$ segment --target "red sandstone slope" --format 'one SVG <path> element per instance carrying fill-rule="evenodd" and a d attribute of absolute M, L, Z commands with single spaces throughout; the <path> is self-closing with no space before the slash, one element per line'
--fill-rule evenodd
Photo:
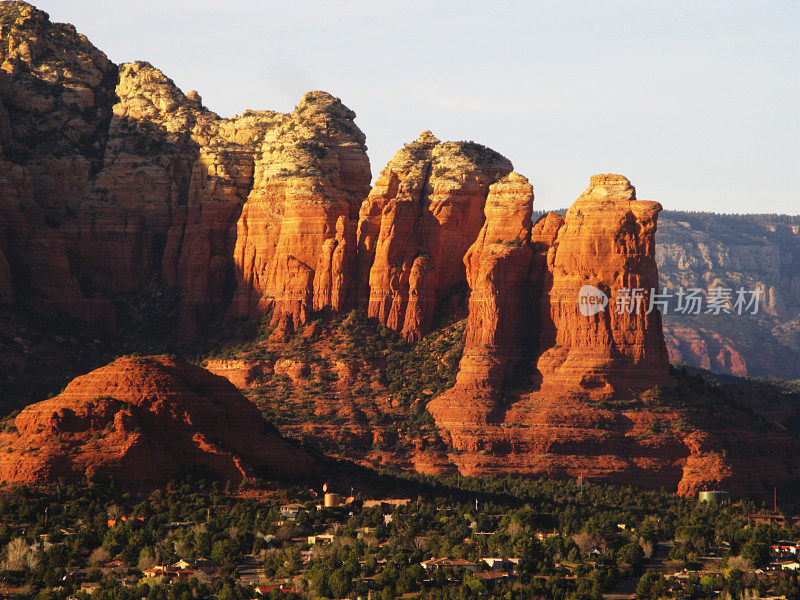
<path fill-rule="evenodd" d="M 735 347 L 735 343 L 715 332 L 702 327 L 693 328 L 679 324 L 665 327 L 665 334 L 670 360 L 677 362 L 684 362 L 719 373 L 725 373 L 742 376 L 747 376 L 747 367 L 744 359 Z"/>
<path fill-rule="evenodd" d="M 312 459 L 267 429 L 258 410 L 227 381 L 200 368 L 163 357 L 123 358 L 72 381 L 59 396 L 26 407 L 0 435 L 0 482 L 38 483 L 60 479 L 77 480 L 85 476 L 110 477 L 129 483 L 144 481 L 162 482 L 187 471 L 198 470 L 235 483 L 251 476 L 296 477 L 310 474 L 315 469 Z"/>

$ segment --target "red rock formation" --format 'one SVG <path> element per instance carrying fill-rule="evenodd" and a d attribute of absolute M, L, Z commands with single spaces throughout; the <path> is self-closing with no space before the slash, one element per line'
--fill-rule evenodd
<path fill-rule="evenodd" d="M 565 220 L 551 214 L 538 221 L 531 237 L 529 202 L 487 204 L 487 222 L 466 258 L 472 292 L 464 353 L 455 388 L 428 407 L 440 425 L 455 426 L 485 422 L 499 408 L 497 404 L 510 354 L 518 351 L 520 314 L 535 316 L 523 326 L 531 327 L 532 355 L 537 358 L 533 384 L 545 394 L 556 397 L 578 393 L 597 398 L 621 397 L 669 383 L 667 356 L 657 310 L 648 315 L 645 304 L 640 311 L 617 312 L 613 303 L 622 288 L 647 290 L 656 287 L 658 279 L 654 253 L 654 237 L 658 203 L 637 201 L 629 181 L 618 175 L 593 176 L 590 186 L 571 208 Z M 604 291 L 613 302 L 604 310 L 586 317 L 579 309 L 579 290 L 587 284 Z M 486 239 L 505 241 L 517 240 L 518 249 L 486 246 Z M 527 302 L 520 301 L 523 280 L 529 277 Z M 511 180 L 496 190 L 498 197 L 517 180 Z M 520 225 L 520 206 L 527 205 L 529 210 Z M 536 257 L 528 277 L 528 266 L 534 253 Z"/>
<path fill-rule="evenodd" d="M 550 315 L 555 331 L 555 345 L 550 348 L 540 346 L 537 368 L 541 374 L 541 387 L 551 392 L 571 393 L 585 391 L 596 397 L 622 396 L 658 385 L 669 384 L 668 359 L 658 310 L 647 312 L 650 290 L 658 286 L 655 252 L 656 217 L 661 208 L 658 203 L 636 200 L 635 191 L 626 178 L 618 175 L 600 175 L 592 177 L 590 185 L 569 211 L 555 241 L 556 247 L 549 266 L 553 279 L 548 300 Z M 605 293 L 609 303 L 604 310 L 588 316 L 582 315 L 579 304 L 579 291 L 587 285 Z M 625 289 L 632 296 L 635 289 L 642 293 L 642 300 L 630 311 L 624 308 Z"/>
<path fill-rule="evenodd" d="M 14 273 L 17 279 L 23 282 L 26 303 L 38 312 L 53 315 L 62 313 L 87 321 L 103 321 L 113 324 L 113 312 L 110 302 L 102 298 L 86 298 L 81 291 L 78 280 L 71 271 L 68 250 L 63 237 L 58 231 L 49 226 L 46 212 L 35 202 L 32 180 L 27 170 L 19 165 L 0 160 L 0 171 L 3 175 L 0 179 L 0 247 L 5 246 L 4 252 L 8 273 Z M 18 299 L 21 294 L 14 290 L 9 290 L 3 295 L 9 299 Z"/>
<path fill-rule="evenodd" d="M 467 281 L 471 290 L 464 349 L 455 386 L 444 395 L 431 402 L 427 409 L 439 420 L 475 423 L 485 423 L 497 408 L 503 381 L 512 361 L 519 358 L 519 343 L 525 303 L 523 295 L 533 253 L 530 242 L 533 189 L 526 179 L 516 173 L 512 173 L 490 187 L 485 209 L 486 219 L 476 239 L 464 257 Z"/>
<path fill-rule="evenodd" d="M 206 109 L 196 91 L 184 94 L 162 73 L 144 61 L 116 66 L 71 26 L 51 23 L 46 14 L 23 2 L 4 2 L 0 8 L 0 143 L 4 157 L 0 221 L 14 232 L 0 241 L 15 280 L 31 283 L 14 296 L 24 304 L 52 313 L 65 312 L 80 318 L 114 322 L 109 294 L 136 293 L 161 275 L 165 284 L 181 288 L 179 328 L 183 338 L 193 337 L 201 324 L 225 314 L 236 286 L 240 287 L 231 316 L 256 317 L 280 300 L 274 318 L 287 313 L 303 321 L 307 282 L 312 290 L 308 308 L 341 307 L 349 294 L 345 276 L 354 252 L 358 206 L 368 192 L 370 176 L 363 135 L 353 123 L 354 114 L 333 97 L 321 92 L 306 93 L 293 114 L 251 110 L 227 120 Z M 250 203 L 237 232 L 237 222 L 248 199 Z"/>
<path fill-rule="evenodd" d="M 677 362 L 686 362 L 715 372 L 741 376 L 748 376 L 748 371 L 746 362 L 736 348 L 733 341 L 725 338 L 715 332 L 702 328 L 695 328 L 679 325 L 667 326 L 664 330 L 670 361 Z"/>
<path fill-rule="evenodd" d="M 25 295 L 36 310 L 52 314 L 62 312 L 87 320 L 110 318 L 110 304 L 99 299 L 86 299 L 70 266 L 68 249 L 61 234 L 55 229 L 65 213 L 75 208 L 75 198 L 82 193 L 81 179 L 100 155 L 105 138 L 104 129 L 108 122 L 116 67 L 71 26 L 50 24 L 44 13 L 23 2 L 5 2 L 0 7 L 0 125 L 0 142 L 3 156 L 0 161 L 0 241 L 10 270 L 24 287 Z M 15 290 L 14 297 L 19 300 L 20 290 Z"/>
<path fill-rule="evenodd" d="M 145 481 L 162 482 L 193 469 L 204 470 L 220 478 L 237 482 L 256 475 L 294 478 L 310 474 L 315 469 L 311 458 L 266 428 L 257 410 L 226 380 L 200 368 L 162 357 L 122 358 L 72 381 L 60 395 L 25 408 L 14 420 L 15 429 L 0 434 L 0 482 L 39 483 L 63 479 L 76 481 L 87 477 L 111 477 L 130 484 Z"/>
<path fill-rule="evenodd" d="M 551 315 L 550 294 L 553 284 L 553 265 L 557 247 L 556 240 L 559 232 L 564 223 L 564 217 L 556 213 L 549 212 L 538 219 L 531 230 L 531 244 L 533 248 L 533 257 L 528 281 L 529 291 L 528 327 L 526 345 L 535 350 L 553 347 L 556 339 L 557 331 Z"/>
<path fill-rule="evenodd" d="M 655 288 L 658 278 L 654 258 L 654 233 L 659 204 L 637 201 L 631 184 L 621 176 L 605 175 L 592 178 L 592 183 L 563 219 L 554 214 L 545 215 L 532 227 L 513 218 L 519 214 L 511 201 L 495 212 L 494 192 L 510 185 L 512 177 L 492 188 L 484 229 L 466 259 L 472 291 L 465 347 L 456 385 L 427 406 L 456 451 L 449 456 L 464 475 L 511 472 L 561 477 L 584 477 L 653 487 L 666 486 L 688 495 L 709 485 L 723 485 L 732 490 L 764 487 L 758 471 L 749 467 L 744 457 L 750 457 L 764 469 L 780 444 L 794 447 L 798 441 L 772 427 L 768 434 L 749 434 L 746 413 L 731 411 L 725 429 L 717 421 L 669 404 L 671 379 L 658 312 L 616 312 L 615 303 L 622 288 Z M 533 331 L 521 344 L 535 368 L 531 382 L 523 383 L 525 360 L 510 387 L 503 376 L 512 361 L 516 323 L 505 322 L 506 311 L 516 302 L 522 305 L 511 313 L 533 315 L 526 325 Z M 587 283 L 606 292 L 612 301 L 604 310 L 586 316 L 579 311 L 578 292 Z M 524 240 L 517 249 L 498 250 L 483 242 L 491 238 Z M 501 268 L 528 249 L 520 264 L 531 265 L 524 288 L 519 268 Z M 787 472 L 770 469 L 773 477 L 786 479 Z M 629 409 L 623 402 L 633 397 L 637 406 Z M 501 233 L 491 234 L 497 223 L 505 226 Z M 698 393 L 695 400 L 700 405 L 708 402 Z M 520 289 L 528 290 L 520 302 Z"/>
<path fill-rule="evenodd" d="M 206 370 L 216 375 L 223 377 L 232 383 L 238 388 L 243 389 L 249 388 L 256 373 L 263 371 L 263 369 L 245 361 L 239 360 L 213 359 L 205 362 L 203 366 Z"/>
<path fill-rule="evenodd" d="M 307 321 L 309 311 L 327 308 L 343 309 L 348 301 L 348 276 L 355 250 L 355 226 L 358 207 L 368 191 L 370 172 L 362 134 L 352 122 L 355 114 L 327 93 L 315 92 L 306 95 L 291 116 L 280 127 L 270 130 L 264 138 L 261 157 L 256 166 L 254 184 L 238 222 L 234 258 L 237 271 L 238 288 L 229 315 L 236 316 L 272 313 L 273 322 L 279 323 L 281 331 L 290 332 Z"/>
<path fill-rule="evenodd" d="M 363 297 L 369 287 L 368 314 L 413 342 L 429 330 L 437 303 L 451 290 L 466 279 L 462 256 L 475 240 L 483 221 L 483 210 L 490 183 L 511 171 L 511 162 L 487 148 L 473 143 L 459 142 L 442 143 L 429 132 L 423 132 L 418 140 L 402 148 L 382 171 L 374 188 L 361 208 L 358 232 L 358 253 L 356 293 Z M 363 281 L 368 269 L 368 282 Z"/>

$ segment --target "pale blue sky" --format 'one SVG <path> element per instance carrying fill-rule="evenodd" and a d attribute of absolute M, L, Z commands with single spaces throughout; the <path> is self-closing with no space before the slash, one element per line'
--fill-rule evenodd
<path fill-rule="evenodd" d="M 629 176 L 642 199 L 658 200 L 668 209 L 800 213 L 796 182 L 800 155 L 800 1 L 698 1 L 490 2 L 344 1 L 340 2 L 227 0 L 109 2 L 105 0 L 38 0 L 53 20 L 72 22 L 115 62 L 145 59 L 161 69 L 185 91 L 197 89 L 208 107 L 227 117 L 251 107 L 290 111 L 305 90 L 320 89 L 333 93 L 358 114 L 357 123 L 366 134 L 374 176 L 401 145 L 429 128 L 442 140 L 472 139 L 505 154 L 535 184 L 537 209 L 568 206 L 586 186 L 592 173 L 615 172 Z"/>

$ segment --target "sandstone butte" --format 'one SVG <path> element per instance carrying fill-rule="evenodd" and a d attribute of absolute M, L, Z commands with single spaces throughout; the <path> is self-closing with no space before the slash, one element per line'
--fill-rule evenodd
<path fill-rule="evenodd" d="M 637 200 L 631 183 L 620 175 L 597 175 L 564 217 L 549 213 L 530 227 L 531 186 L 514 173 L 490 188 L 483 228 L 465 258 L 471 292 L 464 349 L 455 386 L 429 403 L 428 408 L 456 451 L 448 455 L 462 473 L 472 475 L 508 472 L 629 482 L 655 487 L 663 486 L 688 495 L 713 486 L 749 494 L 798 475 L 798 466 L 775 468 L 776 456 L 788 457 L 798 443 L 773 422 L 765 431 L 752 431 L 747 413 L 723 406 L 715 416 L 690 410 L 685 406 L 661 402 L 661 395 L 675 384 L 668 372 L 668 358 L 658 311 L 617 314 L 614 303 L 621 288 L 654 288 L 658 281 L 653 241 L 660 204 Z M 579 288 L 588 284 L 604 291 L 611 300 L 606 310 L 586 317 L 578 309 Z"/>
<path fill-rule="evenodd" d="M 274 343 L 289 339 L 317 314 L 357 307 L 413 343 L 431 330 L 437 308 L 459 305 L 469 295 L 465 345 L 455 386 L 427 405 L 454 450 L 445 459 L 467 474 L 515 472 L 663 485 L 687 494 L 707 485 L 746 490 L 796 474 L 796 466 L 779 466 L 798 441 L 776 430 L 749 432 L 747 419 L 734 411 L 726 422 L 697 418 L 684 428 L 687 411 L 657 401 L 672 384 L 659 313 L 616 314 L 612 307 L 588 318 L 578 313 L 577 294 L 582 285 L 593 285 L 614 298 L 621 288 L 652 288 L 658 281 L 653 248 L 659 204 L 637 200 L 632 184 L 620 175 L 597 175 L 565 217 L 549 213 L 531 225 L 532 185 L 500 154 L 473 142 L 440 142 L 429 131 L 401 149 L 384 168 L 372 189 L 364 135 L 354 123 L 355 113 L 325 91 L 306 93 L 291 114 L 262 110 L 223 119 L 204 106 L 198 92 L 183 93 L 166 75 L 145 61 L 115 65 L 70 25 L 51 23 L 47 15 L 22 1 L 0 3 L 0 305 L 115 325 L 118 298 L 165 287 L 179 290 L 175 332 L 187 342 L 222 320 L 245 320 L 271 315 Z M 244 438 L 263 449 L 258 413 L 246 418 L 241 398 L 214 383 L 237 419 L 226 452 L 190 407 L 167 418 L 187 433 L 172 447 L 137 375 L 143 367 L 123 360 L 74 381 L 64 394 L 22 411 L 15 434 L 3 433 L 3 480 L 18 481 L 87 472 L 128 474 L 131 480 L 148 474 L 154 460 L 172 472 L 179 461 L 206 465 L 233 479 L 268 461 L 266 455 L 235 450 Z M 193 368 L 151 360 L 147 363 L 166 380 Z M 219 369 L 245 387 L 252 372 L 219 363 Z M 189 389 L 187 393 L 201 415 L 209 408 Z M 442 465 L 441 456 L 418 464 Z"/>
<path fill-rule="evenodd" d="M 367 314 L 390 328 L 400 332 L 410 341 L 415 341 L 430 330 L 435 308 L 445 295 L 465 281 L 466 276 L 462 259 L 480 230 L 489 184 L 513 169 L 509 161 L 492 150 L 471 142 L 441 142 L 426 130 L 414 142 L 401 149 L 381 172 L 376 184 L 361 207 L 358 229 L 357 289 L 367 301 Z"/>
<path fill-rule="evenodd" d="M 163 482 L 189 471 L 204 473 L 234 482 L 253 477 L 296 478 L 314 474 L 316 465 L 310 457 L 269 429 L 256 408 L 228 381 L 201 368 L 163 357 L 138 357 L 120 359 L 72 381 L 58 396 L 26 407 L 0 435 L 0 480 L 7 482 L 41 483 L 59 480 L 78 480 L 84 477 L 113 478 L 124 483 Z"/>

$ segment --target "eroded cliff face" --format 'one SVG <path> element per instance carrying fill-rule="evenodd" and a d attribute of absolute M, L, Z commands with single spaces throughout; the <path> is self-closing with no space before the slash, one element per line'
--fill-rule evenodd
<path fill-rule="evenodd" d="M 428 403 L 429 410 L 455 450 L 447 455 L 462 474 L 517 473 L 561 477 L 577 477 L 670 488 L 689 496 L 710 485 L 752 493 L 764 487 L 767 479 L 789 480 L 799 469 L 785 451 L 799 442 L 773 424 L 761 423 L 762 433 L 750 432 L 747 413 L 735 406 L 714 404 L 705 391 L 679 386 L 669 374 L 667 352 L 657 310 L 647 314 L 647 293 L 638 309 L 617 311 L 620 290 L 654 288 L 658 282 L 654 244 L 659 204 L 637 200 L 631 182 L 619 175 L 597 175 L 564 218 L 550 212 L 531 227 L 523 218 L 533 197 L 529 187 L 514 174 L 492 187 L 486 209 L 486 223 L 465 260 L 471 292 L 464 351 L 454 387 Z M 579 290 L 588 284 L 608 295 L 609 305 L 592 315 L 579 310 Z M 776 456 L 784 456 L 792 468 L 771 469 Z M 726 414 L 724 427 L 715 415 Z M 506 196 L 513 183 L 516 192 Z"/>
<path fill-rule="evenodd" d="M 286 427 L 318 441 L 337 436 L 367 464 L 391 464 L 430 472 L 457 468 L 464 474 L 515 473 L 591 478 L 672 488 L 687 494 L 707 485 L 752 491 L 765 481 L 797 476 L 797 440 L 769 422 L 750 432 L 747 412 L 708 400 L 713 391 L 674 391 L 658 311 L 647 311 L 648 290 L 658 285 L 654 238 L 660 204 L 637 200 L 633 186 L 621 175 L 597 175 L 564 218 L 551 212 L 532 224 L 533 187 L 502 155 L 472 142 L 441 142 L 428 131 L 402 148 L 384 168 L 372 190 L 364 136 L 354 123 L 355 114 L 329 93 L 308 92 L 290 114 L 253 110 L 225 120 L 204 107 L 197 92 L 182 93 L 165 74 L 144 61 L 116 66 L 70 26 L 50 23 L 45 14 L 22 2 L 0 3 L 0 304 L 113 325 L 121 297 L 143 293 L 155 282 L 178 290 L 174 330 L 186 342 L 210 323 L 271 317 L 272 335 L 255 343 L 251 355 L 208 364 L 243 388 L 270 390 L 262 409 L 283 410 L 271 402 L 288 393 L 305 420 Z M 90 473 L 139 479 L 169 477 L 182 465 L 206 466 L 227 479 L 239 480 L 261 466 L 305 472 L 306 460 L 267 447 L 281 443 L 252 428 L 261 420 L 216 379 L 165 359 L 119 362 L 74 381 L 60 396 L 29 407 L 0 438 L 0 476 L 7 481 L 44 481 Z M 784 277 L 793 263 L 779 251 L 724 251 L 704 244 L 696 257 L 671 248 L 663 259 L 685 267 L 714 263 Z M 727 339 L 675 329 L 669 348 L 733 370 L 745 359 L 728 350 Z M 587 285 L 610 298 L 604 310 L 582 315 L 578 292 Z M 790 318 L 797 308 L 786 295 L 768 289 L 768 314 Z M 795 318 L 775 325 L 773 336 L 794 349 L 800 328 Z M 633 310 L 616 310 L 622 289 L 644 290 L 643 303 Z M 412 410 L 418 418 L 427 404 L 439 430 L 420 418 L 416 433 L 402 425 Z M 431 333 L 437 309 L 449 310 L 447 326 Z M 465 324 L 453 322 L 462 308 L 469 293 Z M 309 378 L 319 393 L 308 406 Z M 211 406 L 198 385 L 223 404 Z M 293 356 L 293 341 L 308 351 Z M 410 346 L 376 323 L 398 332 Z M 357 351 L 365 339 L 375 347 Z M 452 444 L 448 453 L 437 434 Z"/>
<path fill-rule="evenodd" d="M 762 291 L 757 314 L 748 310 L 741 314 L 734 310 L 732 314 L 681 314 L 674 302 L 664 319 L 665 331 L 672 360 L 728 374 L 795 379 L 800 377 L 800 336 L 797 324 L 800 313 L 800 218 L 784 215 L 723 215 L 667 211 L 662 217 L 657 243 L 657 258 L 662 286 L 673 293 L 682 288 L 702 290 L 705 295 L 710 287 L 728 289 L 735 299 L 739 289 Z"/>
<path fill-rule="evenodd" d="M 268 132 L 263 141 L 262 151 L 256 166 L 254 184 L 237 224 L 234 258 L 237 274 L 237 289 L 231 312 L 233 316 L 251 316 L 255 311 L 262 314 L 272 311 L 272 320 L 280 325 L 280 331 L 290 333 L 307 321 L 311 312 L 324 309 L 343 310 L 350 301 L 350 284 L 356 245 L 356 226 L 359 207 L 369 190 L 370 169 L 365 153 L 364 136 L 353 123 L 354 113 L 326 94 L 307 94 L 287 121 Z"/>
<path fill-rule="evenodd" d="M 292 114 L 253 110 L 226 120 L 205 108 L 197 92 L 182 93 L 166 75 L 144 61 L 116 66 L 70 26 L 51 23 L 46 14 L 22 2 L 6 2 L 0 10 L 3 43 L 0 50 L 0 143 L 3 149 L 0 247 L 7 261 L 0 262 L 0 278 L 16 282 L 14 299 L 39 311 L 113 323 L 115 315 L 110 296 L 141 291 L 154 278 L 181 290 L 177 329 L 184 340 L 193 337 L 201 325 L 225 313 L 239 288 L 230 315 L 252 317 L 274 309 L 274 318 L 303 313 L 307 295 L 309 308 L 340 307 L 347 297 L 347 283 L 342 278 L 353 256 L 358 207 L 368 191 L 370 172 L 363 135 L 353 123 L 355 114 L 326 92 L 307 93 Z"/>
<path fill-rule="evenodd" d="M 649 290 L 657 287 L 658 275 L 655 260 L 656 217 L 661 208 L 658 203 L 636 200 L 634 188 L 626 178 L 618 175 L 600 175 L 592 177 L 590 185 L 567 213 L 563 227 L 559 230 L 552 262 L 548 264 L 553 280 L 549 292 L 550 319 L 556 332 L 554 347 L 544 349 L 537 362 L 542 388 L 567 393 L 577 390 L 589 392 L 592 397 L 620 397 L 658 385 L 668 384 L 668 359 L 658 310 L 648 311 Z M 587 317 L 581 313 L 578 299 L 581 288 L 586 284 L 604 292 L 609 301 L 605 309 Z M 644 290 L 641 302 L 629 309 L 624 305 L 625 291 Z"/>
<path fill-rule="evenodd" d="M 530 216 L 533 190 L 516 176 L 493 187 L 487 207 L 487 218 L 478 240 L 466 256 L 471 293 L 464 355 L 455 387 L 428 407 L 440 424 L 458 426 L 502 420 L 501 392 L 510 358 L 524 354 L 530 365 L 529 383 L 539 394 L 555 397 L 580 395 L 588 399 L 624 398 L 658 385 L 669 385 L 668 359 L 657 310 L 647 314 L 646 298 L 634 311 L 618 311 L 615 304 L 621 289 L 651 289 L 658 281 L 654 250 L 656 219 L 660 204 L 636 200 L 631 182 L 619 175 L 594 176 L 589 187 L 563 218 L 548 214 L 537 222 L 531 233 Z M 595 314 L 583 315 L 579 303 L 579 291 L 587 285 L 606 293 L 609 305 Z M 513 198 L 511 202 L 496 202 L 502 197 Z M 516 185 L 512 196 L 505 195 Z"/>
<path fill-rule="evenodd" d="M 665 336 L 670 360 L 676 362 L 682 362 L 715 372 L 743 376 L 748 374 L 745 360 L 735 346 L 735 342 L 725 338 L 713 331 L 700 327 L 689 327 L 677 325 L 665 328 Z"/>
<path fill-rule="evenodd" d="M 122 358 L 72 381 L 59 396 L 31 405 L 23 410 L 0 436 L 0 481 L 33 484 L 60 480 L 79 481 L 86 477 L 112 478 L 126 483 L 164 482 L 192 469 L 206 470 L 221 479 L 236 482 L 257 476 L 295 478 L 312 474 L 316 466 L 311 458 L 267 428 L 256 409 L 226 380 L 197 367 L 162 357 Z"/>
<path fill-rule="evenodd" d="M 24 3 L 8 2 L 0 6 L 0 142 L 3 151 L 0 160 L 0 244 L 6 259 L 9 278 L 14 285 L 14 299 L 27 298 L 35 310 L 45 312 L 61 311 L 84 320 L 111 319 L 110 305 L 101 299 L 87 298 L 70 266 L 70 250 L 58 227 L 66 215 L 75 212 L 79 200 L 87 193 L 86 179 L 98 166 L 105 145 L 117 68 L 70 25 L 50 24 L 45 14 Z"/>
<path fill-rule="evenodd" d="M 470 293 L 464 347 L 455 386 L 429 404 L 428 409 L 442 424 L 451 422 L 481 424 L 496 419 L 504 380 L 511 367 L 521 359 L 521 342 L 524 328 L 528 326 L 527 303 L 529 296 L 527 282 L 534 252 L 531 242 L 533 188 L 525 177 L 513 172 L 490 187 L 485 209 L 485 221 L 476 239 L 464 257 Z"/>
<path fill-rule="evenodd" d="M 364 297 L 368 288 L 367 314 L 411 341 L 416 341 L 430 329 L 437 304 L 447 293 L 467 279 L 462 257 L 476 238 L 483 222 L 483 211 L 490 184 L 513 169 L 510 162 L 492 150 L 470 142 L 441 142 L 429 132 L 423 132 L 417 140 L 401 149 L 383 170 L 371 193 L 361 207 L 358 230 L 357 293 Z"/>

